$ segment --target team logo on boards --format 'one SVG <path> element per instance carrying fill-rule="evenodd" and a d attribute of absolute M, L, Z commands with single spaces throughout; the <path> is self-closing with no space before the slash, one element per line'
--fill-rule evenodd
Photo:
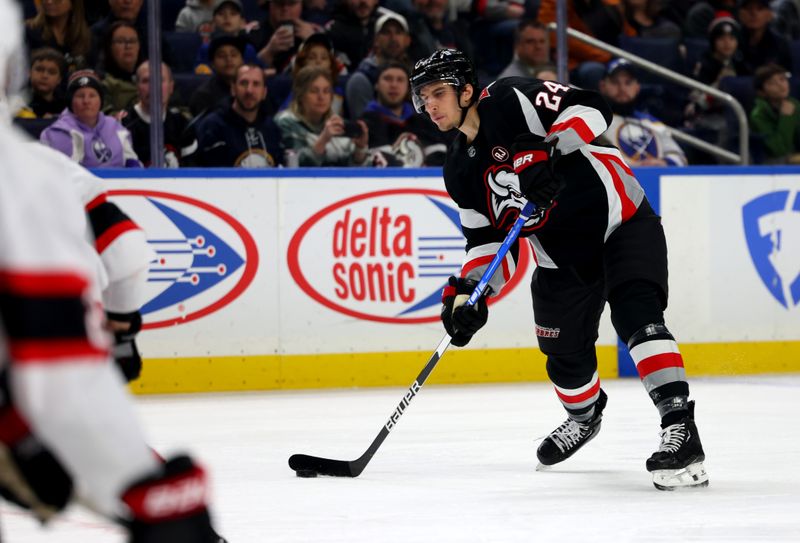
<path fill-rule="evenodd" d="M 189 322 L 219 310 L 240 296 L 250 284 L 258 266 L 258 252 L 253 238 L 243 225 L 226 212 L 203 201 L 181 195 L 147 190 L 115 190 L 108 193 L 145 231 L 154 256 L 148 270 L 147 301 L 141 309 L 146 329 L 159 328 Z"/>
<path fill-rule="evenodd" d="M 763 283 L 772 296 L 783 306 L 788 309 L 800 305 L 800 192 L 793 190 L 780 190 L 759 196 L 743 206 L 743 224 L 747 243 L 753 263 Z"/>
<path fill-rule="evenodd" d="M 289 271 L 297 285 L 310 297 L 325 307 L 348 316 L 364 320 L 397 324 L 438 322 L 442 290 L 450 275 L 459 275 L 465 248 L 465 240 L 461 232 L 458 212 L 445 191 L 409 188 L 385 190 L 356 195 L 332 204 L 311 215 L 299 228 L 291 239 L 287 253 Z M 501 295 L 511 291 L 524 275 L 529 259 L 527 244 L 522 244 L 526 248 L 522 252 L 516 273 Z"/>

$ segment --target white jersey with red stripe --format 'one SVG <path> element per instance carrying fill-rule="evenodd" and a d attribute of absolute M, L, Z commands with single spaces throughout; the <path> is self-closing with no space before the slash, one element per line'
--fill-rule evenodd
<path fill-rule="evenodd" d="M 147 242 L 145 232 L 115 205 L 109 201 L 102 180 L 80 165 L 72 161 L 66 155 L 38 142 L 30 142 L 37 155 L 47 155 L 48 160 L 58 163 L 62 171 L 61 176 L 76 189 L 89 217 L 90 236 L 102 263 L 100 275 L 103 305 L 106 310 L 118 313 L 130 313 L 139 310 L 144 302 L 147 268 L 154 255 Z"/>
<path fill-rule="evenodd" d="M 156 470 L 158 462 L 147 445 L 118 370 L 109 357 L 110 336 L 102 328 L 103 316 L 96 304 L 95 256 L 86 239 L 86 215 L 74 187 L 64 181 L 64 162 L 35 146 L 7 124 L 0 127 L 0 159 L 4 169 L 0 187 L 0 363 L 7 366 L 11 399 L 32 432 L 52 450 L 76 480 L 76 489 L 98 510 L 109 515 L 125 515 L 119 496 L 128 484 Z"/>
<path fill-rule="evenodd" d="M 537 212 L 526 223 L 521 234 L 531 245 L 537 265 L 549 268 L 579 265 L 597 256 L 610 234 L 636 211 L 644 198 L 643 190 L 616 148 L 596 144 L 597 138 L 607 129 L 612 117 L 610 108 L 598 93 L 540 80 L 513 77 L 498 80 L 482 90 L 477 107 L 481 123 L 476 137 L 469 143 L 460 131 L 449 149 L 444 171 L 446 189 L 458 206 L 463 232 L 467 240 L 466 254 L 462 268 L 462 276 L 478 279 L 526 202 L 520 191 L 519 181 L 513 167 L 512 145 L 520 135 L 537 136 L 556 145 L 561 155 L 555 163 L 555 171 L 565 182 L 565 186 L 548 209 Z M 489 284 L 496 295 L 514 272 L 518 249 L 516 243 Z"/>

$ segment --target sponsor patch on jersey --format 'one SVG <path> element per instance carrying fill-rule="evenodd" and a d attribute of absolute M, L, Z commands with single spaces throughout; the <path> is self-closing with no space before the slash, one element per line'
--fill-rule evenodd
<path fill-rule="evenodd" d="M 800 306 L 800 192 L 789 190 L 780 190 L 759 196 L 743 206 L 742 214 L 745 237 L 754 266 L 765 287 L 776 301 L 787 309 Z"/>
<path fill-rule="evenodd" d="M 155 255 L 148 270 L 147 289 L 147 301 L 141 309 L 145 330 L 187 323 L 217 311 L 229 304 L 243 293 L 252 281 L 258 265 L 258 252 L 252 234 L 230 214 L 206 202 L 182 195 L 148 190 L 115 190 L 108 193 L 146 233 L 149 244 Z"/>
<path fill-rule="evenodd" d="M 507 160 L 509 156 L 509 152 L 503 147 L 499 146 L 495 146 L 491 151 L 491 155 L 495 161 L 499 162 L 503 162 Z"/>
<path fill-rule="evenodd" d="M 549 338 L 554 339 L 559 337 L 560 333 L 560 328 L 552 328 L 540 326 L 535 324 L 535 330 L 536 336 L 545 338 Z"/>
<path fill-rule="evenodd" d="M 347 316 L 363 320 L 395 324 L 438 322 L 442 289 L 451 275 L 459 275 L 465 250 L 465 240 L 460 229 L 459 214 L 445 191 L 409 188 L 385 190 L 355 195 L 334 203 L 310 215 L 297 230 L 290 241 L 287 253 L 288 265 L 291 276 L 302 291 L 324 307 Z M 518 272 L 499 296 L 491 299 L 491 304 L 510 292 L 525 274 L 529 257 L 525 250 L 517 266 Z"/>

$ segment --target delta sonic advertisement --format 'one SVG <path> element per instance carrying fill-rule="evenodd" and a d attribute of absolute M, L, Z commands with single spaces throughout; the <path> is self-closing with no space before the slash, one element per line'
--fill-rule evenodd
<path fill-rule="evenodd" d="M 449 276 L 459 274 L 465 249 L 457 208 L 444 190 L 442 178 L 393 178 L 286 180 L 282 183 L 281 202 L 284 219 L 282 244 L 287 263 L 281 283 L 291 286 L 281 293 L 286 304 L 282 316 L 282 343 L 287 353 L 308 352 L 311 345 L 328 352 L 362 352 L 430 350 L 444 333 L 440 322 L 441 292 Z M 474 348 L 535 346 L 529 284 L 533 269 L 528 244 L 524 243 L 516 275 L 500 295 L 491 300 L 489 326 L 474 340 Z"/>
<path fill-rule="evenodd" d="M 121 179 L 105 181 L 110 198 L 144 229 L 152 254 L 148 269 L 146 300 L 142 308 L 145 333 L 141 337 L 141 348 L 146 357 L 200 356 L 229 355 L 276 352 L 278 345 L 277 224 L 277 183 L 256 179 Z"/>
<path fill-rule="evenodd" d="M 670 319 L 680 325 L 679 335 L 685 341 L 800 341 L 800 175 L 745 175 L 662 177 L 661 184 L 662 213 L 669 243 L 671 284 Z"/>

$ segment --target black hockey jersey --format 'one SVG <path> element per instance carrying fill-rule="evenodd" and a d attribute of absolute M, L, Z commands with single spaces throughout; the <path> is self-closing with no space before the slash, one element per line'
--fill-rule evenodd
<path fill-rule="evenodd" d="M 548 141 L 556 141 L 562 156 L 556 161 L 555 172 L 565 180 L 565 187 L 548 209 L 537 212 L 526 222 L 521 235 L 530 241 L 537 265 L 549 268 L 580 265 L 598 256 L 606 239 L 620 224 L 632 216 L 644 198 L 644 192 L 617 148 L 594 144 L 595 139 L 607 129 L 612 117 L 609 107 L 598 93 L 566 86 L 555 82 L 513 77 L 499 80 L 482 89 L 477 107 L 480 118 L 479 130 L 474 140 L 469 144 L 461 131 L 449 148 L 444 174 L 447 191 L 458 206 L 463 233 L 468 241 L 461 276 L 478 279 L 494 255 L 525 204 L 513 166 L 512 145 L 519 135 L 532 133 Z M 515 244 L 489 285 L 498 292 L 514 272 L 519 246 Z"/>

